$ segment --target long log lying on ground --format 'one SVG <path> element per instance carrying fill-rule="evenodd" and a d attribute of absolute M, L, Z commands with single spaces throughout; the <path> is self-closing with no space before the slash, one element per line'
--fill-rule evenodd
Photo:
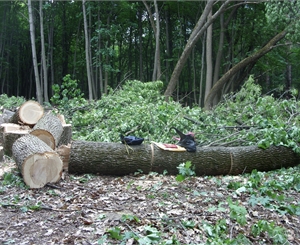
<path fill-rule="evenodd" d="M 62 161 L 57 153 L 54 151 L 45 143 L 37 137 L 30 134 L 28 134 L 16 140 L 12 147 L 13 156 L 26 184 L 31 188 L 40 188 L 49 183 L 53 183 L 59 181 L 61 177 L 63 165 Z"/>
<path fill-rule="evenodd" d="M 38 102 L 30 100 L 22 104 L 17 110 L 15 114 L 11 117 L 10 121 L 11 123 L 20 124 L 31 125 L 29 126 L 35 125 L 38 121 L 43 115 L 44 113 L 44 109 Z"/>
<path fill-rule="evenodd" d="M 273 146 L 265 150 L 259 148 L 255 146 L 239 147 L 197 147 L 196 153 L 182 152 L 173 152 L 161 150 L 154 145 L 144 144 L 137 146 L 127 146 L 120 143 L 106 143 L 79 141 L 73 141 L 71 148 L 69 166 L 69 173 L 73 173 L 82 174 L 87 173 L 105 175 L 115 175 L 120 176 L 136 172 L 142 170 L 144 174 L 153 171 L 161 174 L 165 169 L 170 174 L 178 174 L 178 165 L 190 160 L 195 167 L 196 176 L 207 175 L 236 175 L 249 172 L 255 169 L 262 171 L 267 171 L 285 167 L 295 166 L 300 163 L 300 156 L 294 153 L 291 149 L 284 147 L 277 147 Z"/>

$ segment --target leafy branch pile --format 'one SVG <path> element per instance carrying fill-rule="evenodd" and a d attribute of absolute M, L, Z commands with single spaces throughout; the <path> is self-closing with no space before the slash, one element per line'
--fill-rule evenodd
<path fill-rule="evenodd" d="M 84 95 L 78 87 L 78 80 L 72 80 L 68 74 L 63 79 L 62 85 L 53 85 L 54 94 L 51 99 L 52 105 L 56 107 L 58 111 L 66 116 L 68 122 L 73 124 L 73 138 L 90 141 L 109 142 L 119 142 L 119 134 L 129 134 L 145 138 L 145 142 L 154 141 L 174 143 L 175 131 L 169 131 L 170 127 L 176 127 L 184 132 L 193 131 L 199 146 L 238 146 L 257 145 L 262 148 L 267 148 L 271 145 L 291 147 L 295 152 L 300 153 L 300 149 L 298 145 L 300 137 L 300 123 L 299 103 L 296 99 L 297 91 L 289 91 L 293 98 L 285 99 L 281 96 L 277 99 L 271 95 L 262 95 L 261 87 L 255 83 L 251 76 L 238 93 L 227 95 L 219 105 L 209 112 L 197 107 L 183 107 L 180 103 L 173 101 L 166 102 L 162 93 L 164 84 L 160 81 L 144 83 L 136 80 L 128 81 L 114 90 L 110 89 L 109 93 L 96 101 L 85 100 Z M 12 109 L 24 103 L 24 97 L 8 97 L 4 93 L 0 97 L 0 108 Z"/>
<path fill-rule="evenodd" d="M 257 145 L 262 148 L 266 148 L 272 145 L 282 145 L 292 148 L 295 152 L 299 153 L 298 139 L 300 138 L 299 121 L 299 103 L 295 97 L 289 99 L 275 98 L 271 95 L 262 96 L 261 87 L 255 83 L 251 76 L 238 93 L 227 95 L 219 105 L 211 111 L 205 111 L 198 107 L 183 107 L 180 103 L 172 101 L 166 102 L 162 95 L 163 83 L 159 81 L 144 83 L 137 81 L 128 81 L 120 88 L 115 90 L 111 89 L 108 95 L 103 96 L 101 100 L 90 102 L 84 99 L 83 95 L 77 87 L 77 82 L 66 77 L 60 89 L 56 84 L 56 93 L 52 98 L 52 102 L 57 105 L 59 110 L 68 117 L 74 128 L 74 138 L 83 140 L 109 142 L 118 142 L 120 133 L 127 133 L 142 137 L 149 141 L 171 142 L 175 132 L 169 132 L 169 127 L 174 126 L 185 132 L 191 131 L 195 132 L 198 145 L 205 146 L 238 146 Z M 72 89 L 66 89 L 70 82 Z M 297 90 L 290 93 L 296 95 Z"/>
<path fill-rule="evenodd" d="M 13 96 L 9 97 L 5 94 L 1 94 L 0 97 L 0 110 L 5 109 L 9 110 L 13 110 L 21 105 L 26 101 L 24 97 L 17 97 Z"/>

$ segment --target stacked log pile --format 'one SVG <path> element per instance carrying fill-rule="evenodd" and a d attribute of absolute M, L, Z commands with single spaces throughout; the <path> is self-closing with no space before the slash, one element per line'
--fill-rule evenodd
<path fill-rule="evenodd" d="M 65 124 L 63 116 L 54 115 L 51 111 L 47 113 L 36 102 L 28 101 L 15 112 L 10 123 L 4 123 L 0 125 L 1 141 L 6 155 L 13 156 L 26 184 L 32 188 L 40 188 L 47 184 L 59 181 L 63 170 L 73 174 L 84 174 L 84 173 L 119 176 L 141 171 L 146 174 L 150 172 L 162 173 L 166 171 L 170 174 L 178 174 L 177 166 L 190 160 L 195 168 L 196 175 L 236 175 L 253 171 L 251 170 L 266 171 L 286 167 L 297 166 L 300 162 L 300 155 L 285 147 L 271 147 L 265 150 L 259 148 L 255 146 L 241 147 L 197 147 L 196 153 L 163 151 L 154 144 L 144 144 L 136 146 L 130 146 L 119 143 L 109 143 L 78 141 L 71 141 L 72 128 L 70 124 Z"/>
<path fill-rule="evenodd" d="M 62 147 L 59 143 L 65 143 L 67 144 L 71 142 L 71 125 L 67 124 L 51 111 L 44 113 L 43 107 L 38 103 L 34 101 L 28 101 L 19 107 L 9 120 L 10 123 L 4 123 L 0 125 L 1 140 L 4 150 L 4 154 L 8 156 L 13 157 L 23 177 L 25 183 L 31 188 L 40 188 L 44 186 L 48 183 L 54 183 L 60 180 L 63 169 L 63 161 L 58 152 L 56 152 L 57 147 Z M 60 139 L 64 133 L 64 138 L 62 142 Z"/>

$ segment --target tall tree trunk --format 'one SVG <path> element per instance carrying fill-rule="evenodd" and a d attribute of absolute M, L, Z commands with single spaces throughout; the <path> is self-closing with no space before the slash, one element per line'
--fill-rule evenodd
<path fill-rule="evenodd" d="M 89 54 L 90 74 L 91 78 L 92 92 L 92 97 L 95 99 L 97 99 L 96 89 L 95 85 L 95 81 L 93 69 L 92 54 L 91 44 L 92 32 L 92 18 L 91 7 L 89 7 L 88 10 L 89 21 L 88 28 L 88 36 L 89 44 L 88 48 Z"/>
<path fill-rule="evenodd" d="M 108 69 L 105 69 L 104 74 L 104 93 L 107 94 L 108 88 L 108 83 L 109 73 Z M 110 19 L 112 11 L 110 11 L 109 15 L 108 13 L 107 22 L 107 27 L 110 27 L 111 21 L 111 19 Z M 108 49 L 109 49 L 111 44 L 111 39 L 109 34 L 108 36 L 107 39 L 108 37 L 107 43 L 105 48 Z M 110 54 L 106 54 L 105 59 L 105 64 L 108 66 L 110 62 L 109 55 Z"/>
<path fill-rule="evenodd" d="M 104 91 L 103 77 L 102 66 L 102 56 L 101 52 L 99 52 L 98 56 L 99 68 L 99 80 L 100 94 L 100 98 L 103 95 Z M 98 34 L 98 50 L 100 51 L 102 49 L 102 43 L 101 32 L 99 31 Z M 101 29 L 100 12 L 100 7 L 98 10 L 98 17 L 97 15 L 98 21 L 98 29 L 100 30 Z"/>
<path fill-rule="evenodd" d="M 170 68 L 172 64 L 173 63 L 169 60 L 172 58 L 172 31 L 170 17 L 170 9 L 168 4 L 166 11 L 165 10 L 166 31 L 166 35 L 165 33 L 166 39 L 166 62 L 166 67 L 165 80 L 167 81 L 169 80 L 170 72 Z"/>
<path fill-rule="evenodd" d="M 42 96 L 40 83 L 39 74 L 38 68 L 36 51 L 35 40 L 35 33 L 34 26 L 32 9 L 31 0 L 28 0 L 28 10 L 29 16 L 30 34 L 31 40 L 32 54 L 34 70 L 35 78 L 36 90 L 36 94 L 38 102 L 41 104 L 43 103 L 43 96 Z"/>
<path fill-rule="evenodd" d="M 53 52 L 54 46 L 53 48 L 54 30 L 54 15 L 55 11 L 53 11 L 53 9 L 51 9 L 50 20 L 48 23 L 48 30 L 49 28 L 48 37 L 48 45 L 49 43 L 48 52 L 48 61 L 50 64 L 50 78 L 51 76 L 50 85 L 50 89 L 54 84 L 54 67 L 53 56 Z M 51 6 L 51 8 L 53 8 L 55 3 L 52 3 Z M 53 90 L 49 90 L 51 91 Z"/>
<path fill-rule="evenodd" d="M 61 35 L 62 35 L 61 39 L 62 51 L 62 68 L 61 73 L 62 71 L 61 77 L 65 76 L 69 73 L 68 66 L 69 51 L 68 38 L 68 30 L 67 25 L 68 27 L 67 18 L 67 9 L 66 5 L 69 3 L 65 2 L 62 2 L 62 12 L 63 10 L 62 17 L 62 30 Z"/>
<path fill-rule="evenodd" d="M 206 98 L 210 90 L 211 90 L 213 77 L 213 72 L 212 51 L 212 33 L 213 29 L 212 24 L 207 28 L 206 43 L 206 81 L 205 94 L 205 98 Z M 212 10 L 211 10 L 208 15 L 207 20 L 208 22 L 212 15 Z"/>
<path fill-rule="evenodd" d="M 224 40 L 224 15 L 223 12 L 220 16 L 220 29 L 219 44 L 216 59 L 214 69 L 213 80 L 213 84 L 216 83 L 219 78 L 220 72 L 221 61 L 223 52 Z"/>
<path fill-rule="evenodd" d="M 87 74 L 88 82 L 89 100 L 93 100 L 92 82 L 91 77 L 91 71 L 89 54 L 90 46 L 90 42 L 88 32 L 88 26 L 87 21 L 85 4 L 86 0 L 82 0 L 83 16 L 84 20 L 84 24 L 85 42 L 85 46 L 86 64 Z"/>
<path fill-rule="evenodd" d="M 205 52 L 205 34 L 202 42 L 202 46 L 201 65 L 200 81 L 199 88 L 200 86 L 199 97 L 199 101 L 198 103 L 200 107 L 202 107 L 203 99 L 202 101 L 203 95 L 202 96 L 203 92 L 202 94 L 203 87 L 204 67 L 204 62 L 205 64 L 204 60 Z"/>
<path fill-rule="evenodd" d="M 74 49 L 73 60 L 73 72 L 72 70 L 73 77 L 76 77 L 76 73 L 78 72 L 77 61 L 77 49 L 81 49 L 77 47 L 81 45 L 78 45 L 80 37 L 81 29 L 82 28 L 81 24 L 81 20 L 79 20 L 78 23 L 76 37 Z"/>
<path fill-rule="evenodd" d="M 45 41 L 44 34 L 43 15 L 43 0 L 40 0 L 40 9 L 39 7 L 40 15 L 40 25 L 41 43 L 41 53 L 42 63 L 41 61 L 43 72 L 43 77 L 44 95 L 44 101 L 48 103 L 49 102 L 48 93 L 48 73 L 46 56 L 45 51 Z"/>
<path fill-rule="evenodd" d="M 224 74 L 217 82 L 213 87 L 207 97 L 205 101 L 205 106 L 204 104 L 205 109 L 211 109 L 213 105 L 213 101 L 216 95 L 221 91 L 223 87 L 232 76 L 242 69 L 243 69 L 249 65 L 253 67 L 253 63 L 257 62 L 257 60 L 273 49 L 275 44 L 279 41 L 284 38 L 287 33 L 286 29 L 275 36 L 262 48 L 250 56 L 246 58 L 237 64 Z"/>
<path fill-rule="evenodd" d="M 215 19 L 224 11 L 225 11 L 226 6 L 231 2 L 230 0 L 226 0 L 221 6 L 217 12 L 211 17 L 209 21 L 206 21 L 207 17 L 209 13 L 212 9 L 213 5 L 216 2 L 213 0 L 209 0 L 206 5 L 204 10 L 195 27 L 192 32 L 180 57 L 174 69 L 170 80 L 166 90 L 164 94 L 167 98 L 170 97 L 175 89 L 178 80 L 182 70 L 193 48 L 206 29 L 207 29 L 210 24 L 212 24 Z"/>
<path fill-rule="evenodd" d="M 155 76 L 153 80 L 159 80 L 161 76 L 161 71 L 160 54 L 160 25 L 159 12 L 157 2 L 157 0 L 154 0 L 154 3 L 156 15 L 156 22 L 155 35 L 156 45 L 155 50 L 155 54 L 154 67 L 156 67 L 156 72 Z"/>
<path fill-rule="evenodd" d="M 285 88 L 288 93 L 288 97 L 290 97 L 291 96 L 290 91 L 292 87 L 292 66 L 289 60 L 287 60 L 286 65 L 286 88 Z M 292 45 L 290 45 L 286 48 L 288 49 L 288 54 L 292 53 L 291 52 L 291 49 Z"/>
<path fill-rule="evenodd" d="M 193 99 L 195 104 L 197 102 L 197 98 L 196 83 L 196 69 L 195 64 L 196 66 L 195 62 L 196 64 L 195 59 L 195 48 L 193 48 L 192 52 L 192 56 L 191 60 L 192 66 L 191 64 L 192 68 L 192 72 L 193 76 L 192 75 L 193 83 L 193 87 L 192 92 L 193 90 L 193 96 L 194 98 Z"/>
<path fill-rule="evenodd" d="M 7 33 L 6 29 L 8 25 L 7 24 L 7 17 L 10 13 L 9 12 L 9 6 L 6 4 L 2 5 L 2 3 L 1 2 L 1 7 L 3 10 L 3 14 L 1 19 L 0 38 L 0 75 L 1 87 L 1 91 L 0 89 L 1 94 L 4 93 L 4 87 L 5 83 L 3 78 L 4 70 L 4 64 L 3 66 L 5 47 L 5 41 L 6 37 L 5 37 Z"/>
<path fill-rule="evenodd" d="M 159 44 L 160 38 L 160 32 L 159 17 L 159 13 L 158 9 L 157 2 L 158 1 L 154 0 L 155 13 L 156 17 L 156 21 L 154 23 L 154 19 L 152 13 L 152 12 L 149 6 L 146 2 L 147 1 L 143 0 L 143 2 L 147 10 L 149 17 L 150 22 L 155 36 L 155 48 L 154 63 L 152 77 L 152 81 L 158 80 L 160 78 L 161 74 L 160 54 L 160 42 Z"/>
<path fill-rule="evenodd" d="M 138 16 L 139 22 L 138 22 L 139 40 L 139 73 L 140 81 L 142 81 L 144 80 L 143 75 L 144 75 L 143 72 L 143 34 L 142 17 L 142 11 L 140 10 L 138 10 Z M 132 29 L 131 27 L 130 30 L 130 38 L 131 40 Z M 131 55 L 129 58 L 131 62 Z M 132 42 L 130 40 L 130 46 Z"/>
<path fill-rule="evenodd" d="M 227 28 L 231 20 L 235 14 L 240 5 L 236 5 L 238 6 L 235 6 L 229 15 L 226 21 L 224 23 L 224 14 L 223 12 L 220 16 L 220 28 L 219 45 L 216 58 L 214 70 L 213 80 L 213 84 L 215 84 L 218 80 L 220 76 L 221 60 L 222 60 L 224 43 L 225 35 L 225 31 Z"/>

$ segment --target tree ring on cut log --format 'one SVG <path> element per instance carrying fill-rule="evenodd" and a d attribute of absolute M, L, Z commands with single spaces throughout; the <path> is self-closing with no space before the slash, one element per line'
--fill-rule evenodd
<path fill-rule="evenodd" d="M 28 125 L 33 125 L 42 117 L 44 113 L 44 109 L 43 108 L 38 102 L 30 100 L 30 101 L 25 102 L 18 110 L 18 116 L 20 120 L 24 123 Z"/>
<path fill-rule="evenodd" d="M 42 188 L 45 184 L 57 182 L 61 177 L 62 162 L 58 155 L 51 152 L 47 152 L 42 154 L 35 154 L 30 156 L 25 160 L 27 164 L 22 166 L 22 172 L 23 178 L 25 183 L 32 188 Z"/>

